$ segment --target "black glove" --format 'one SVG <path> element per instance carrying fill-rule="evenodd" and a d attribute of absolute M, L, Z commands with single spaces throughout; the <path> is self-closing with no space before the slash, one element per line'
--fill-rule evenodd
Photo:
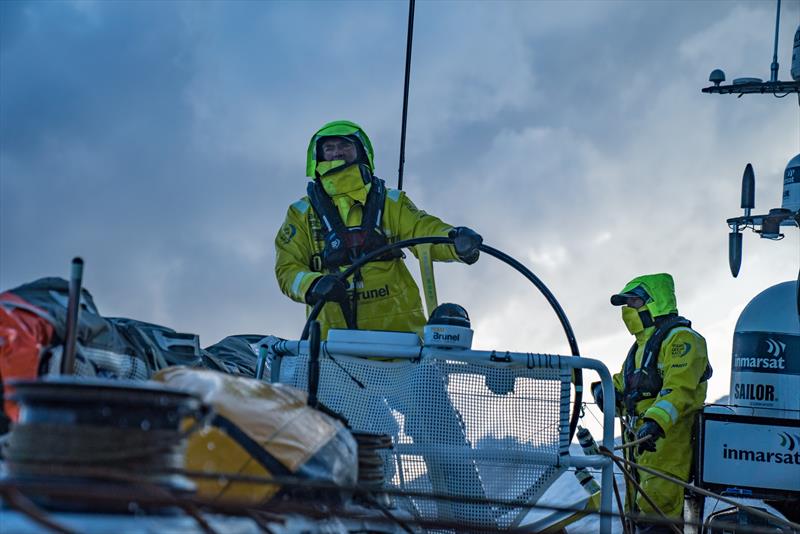
<path fill-rule="evenodd" d="M 664 432 L 656 422 L 650 419 L 646 419 L 636 434 L 636 440 L 650 436 L 648 440 L 641 442 L 638 446 L 638 454 L 640 455 L 646 451 L 652 452 L 656 451 L 656 444 L 657 440 L 665 436 Z"/>
<path fill-rule="evenodd" d="M 600 381 L 595 381 L 590 386 L 590 390 L 593 397 L 599 409 L 603 412 L 603 400 L 604 398 L 602 386 Z M 621 404 L 621 395 L 619 391 L 615 390 L 615 413 L 619 411 L 619 407 Z"/>
<path fill-rule="evenodd" d="M 600 380 L 591 384 L 590 387 L 591 393 L 597 405 L 602 413 L 603 409 L 603 392 Z"/>
<path fill-rule="evenodd" d="M 347 285 L 335 275 L 331 274 L 321 276 L 315 280 L 306 292 L 305 298 L 306 304 L 313 305 L 322 300 L 333 302 L 342 302 L 346 300 L 347 296 Z"/>
<path fill-rule="evenodd" d="M 465 227 L 454 227 L 447 236 L 454 240 L 454 246 L 456 253 L 460 260 L 467 264 L 473 264 L 478 260 L 480 252 L 479 247 L 483 241 L 481 236 L 469 228 Z"/>

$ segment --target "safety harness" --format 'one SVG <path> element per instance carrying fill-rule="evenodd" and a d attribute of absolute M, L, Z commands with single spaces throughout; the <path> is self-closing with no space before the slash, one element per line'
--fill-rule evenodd
<path fill-rule="evenodd" d="M 640 368 L 635 369 L 635 358 L 638 346 L 635 341 L 631 347 L 626 358 L 623 368 L 624 381 L 623 402 L 628 414 L 635 414 L 635 406 L 641 400 L 657 396 L 662 389 L 663 381 L 662 375 L 658 368 L 658 356 L 663 342 L 672 330 L 681 327 L 691 328 L 691 321 L 675 314 L 668 314 L 654 319 L 656 330 L 646 342 L 642 357 L 642 364 Z M 708 364 L 700 382 L 706 381 L 710 378 L 712 371 L 710 364 Z"/>
<path fill-rule="evenodd" d="M 322 267 L 336 273 L 340 267 L 348 265 L 360 257 L 384 246 L 389 242 L 383 230 L 381 222 L 386 195 L 386 188 L 383 180 L 373 176 L 362 214 L 362 221 L 360 226 L 349 227 L 345 225 L 337 209 L 319 181 L 308 182 L 307 192 L 312 208 L 323 224 L 324 240 L 324 248 L 322 252 Z M 371 261 L 386 261 L 402 257 L 402 251 L 395 250 Z"/>
<path fill-rule="evenodd" d="M 682 327 L 691 328 L 691 321 L 676 314 L 669 314 L 651 319 L 656 329 L 645 345 L 642 357 L 642 364 L 639 369 L 635 369 L 635 358 L 638 346 L 635 341 L 630 348 L 623 367 L 624 389 L 622 395 L 622 401 L 626 411 L 626 417 L 620 417 L 623 429 L 623 443 L 627 443 L 634 439 L 634 427 L 637 416 L 636 411 L 636 405 L 639 401 L 657 396 L 661 391 L 663 384 L 662 375 L 658 368 L 658 358 L 663 342 L 674 329 Z M 637 499 L 638 490 L 626 479 L 626 504 L 632 510 L 638 510 Z M 699 381 L 701 383 L 708 380 L 713 372 L 709 362 Z M 636 460 L 633 448 L 626 448 L 624 454 L 627 461 L 632 462 Z M 631 474 L 634 480 L 639 481 L 639 473 L 634 468 Z"/>
<path fill-rule="evenodd" d="M 363 208 L 360 226 L 348 227 L 343 221 L 336 207 L 318 179 L 308 183 L 307 194 L 311 205 L 315 213 L 322 223 L 324 236 L 324 246 L 321 256 L 321 265 L 314 265 L 316 257 L 312 256 L 311 270 L 320 271 L 324 268 L 332 273 L 338 273 L 340 267 L 352 264 L 355 260 L 388 244 L 388 240 L 381 224 L 386 194 L 386 189 L 384 181 L 372 175 L 370 188 Z M 349 329 L 357 329 L 357 287 L 363 280 L 360 269 L 354 273 L 354 282 L 351 303 L 339 302 Z M 402 251 L 395 249 L 371 261 L 388 261 L 403 257 Z"/>

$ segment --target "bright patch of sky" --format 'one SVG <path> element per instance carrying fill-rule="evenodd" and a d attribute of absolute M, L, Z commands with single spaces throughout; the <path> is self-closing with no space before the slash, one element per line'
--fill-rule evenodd
<path fill-rule="evenodd" d="M 305 310 L 279 293 L 273 272 L 273 240 L 289 204 L 305 194 L 305 151 L 309 136 L 326 121 L 347 117 L 363 125 L 375 144 L 378 175 L 395 185 L 398 159 L 407 7 L 404 2 L 4 2 L 0 4 L 0 283 L 3 290 L 43 276 L 67 276 L 69 259 L 78 254 L 86 259 L 85 283 L 104 315 L 133 317 L 200 334 L 204 347 L 235 333 L 263 333 L 292 338 L 300 335 Z M 417 205 L 453 224 L 474 227 L 492 245 L 523 261 L 546 282 L 567 312 L 584 353 L 618 369 L 631 341 L 608 297 L 637 274 L 668 271 L 676 278 L 679 308 L 707 338 L 715 373 L 709 389 L 710 401 L 727 393 L 733 328 L 740 309 L 763 288 L 798 275 L 797 229 L 787 229 L 788 239 L 770 243 L 745 235 L 743 270 L 736 281 L 728 273 L 725 219 L 739 214 L 739 183 L 744 164 L 752 161 L 757 175 L 757 212 L 778 206 L 783 168 L 800 149 L 800 112 L 795 98 L 713 96 L 700 93 L 712 68 L 723 67 L 729 78 L 770 75 L 775 2 L 754 1 L 636 2 L 497 2 L 421 2 L 417 4 L 404 187 Z M 440 300 L 462 302 L 474 319 L 477 346 L 526 351 L 567 352 L 567 346 L 553 313 L 525 280 L 489 257 L 476 265 L 437 265 Z M 789 79 L 792 38 L 800 18 L 800 1 L 783 1 L 779 53 L 782 79 Z"/>

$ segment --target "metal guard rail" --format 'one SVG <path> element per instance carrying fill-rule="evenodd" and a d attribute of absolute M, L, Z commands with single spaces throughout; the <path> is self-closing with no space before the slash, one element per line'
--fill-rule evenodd
<path fill-rule="evenodd" d="M 584 357 L 501 351 L 445 349 L 421 346 L 400 346 L 380 345 L 381 357 L 396 359 L 418 360 L 431 358 L 444 359 L 500 367 L 557 368 L 591 369 L 599 374 L 603 391 L 603 447 L 609 450 L 614 449 L 614 388 L 611 375 L 605 364 L 598 360 Z M 613 462 L 611 458 L 600 456 L 578 456 L 566 455 L 561 458 L 568 466 L 601 468 L 600 533 L 611 533 L 613 486 Z M 262 351 L 260 359 L 271 358 L 270 373 L 272 382 L 279 382 L 281 358 L 309 354 L 309 340 L 280 340 Z M 376 345 L 368 343 L 334 342 L 322 341 L 320 353 L 364 358 L 375 357 Z M 259 361 L 259 369 L 266 369 L 266 361 Z"/>

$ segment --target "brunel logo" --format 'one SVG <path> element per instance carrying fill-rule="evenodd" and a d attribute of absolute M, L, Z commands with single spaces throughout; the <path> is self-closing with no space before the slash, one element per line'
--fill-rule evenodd
<path fill-rule="evenodd" d="M 460 334 L 441 334 L 434 330 L 433 337 L 433 341 L 443 341 L 458 342 L 460 339 Z"/>
<path fill-rule="evenodd" d="M 387 283 L 384 287 L 371 289 L 357 292 L 357 300 L 367 300 L 386 297 L 390 295 L 390 289 Z"/>

